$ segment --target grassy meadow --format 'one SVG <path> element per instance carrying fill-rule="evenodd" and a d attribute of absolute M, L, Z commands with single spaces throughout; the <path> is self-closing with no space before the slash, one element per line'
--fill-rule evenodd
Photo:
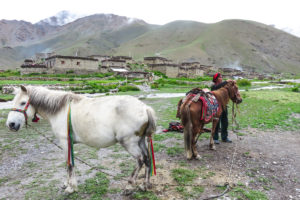
<path fill-rule="evenodd" d="M 127 184 L 125 179 L 129 176 L 134 167 L 135 162 L 119 144 L 100 151 L 80 144 L 75 146 L 75 156 L 90 164 L 93 168 L 88 167 L 77 161 L 77 174 L 79 181 L 79 191 L 70 195 L 64 194 L 61 188 L 62 181 L 66 176 L 65 167 L 62 152 L 29 127 L 28 129 L 24 128 L 18 133 L 10 133 L 5 126 L 5 121 L 9 110 L 0 110 L 0 166 L 6 166 L 0 169 L 0 194 L 0 199 L 149 199 L 153 200 L 174 198 L 179 199 L 197 199 L 202 198 L 210 194 L 221 193 L 225 188 L 209 185 L 210 181 L 220 176 L 217 168 L 209 167 L 210 160 L 217 154 L 213 152 L 204 152 L 201 161 L 187 161 L 184 156 L 183 135 L 175 132 L 159 133 L 154 135 L 154 148 L 156 155 L 158 176 L 152 178 L 155 184 L 166 182 L 166 186 L 157 186 L 146 192 L 137 190 L 129 196 L 122 196 L 123 186 Z M 239 125 L 238 135 L 246 138 L 248 129 L 255 129 L 261 131 L 270 131 L 283 130 L 298 131 L 300 127 L 300 93 L 287 89 L 259 90 L 258 91 L 248 90 L 241 92 L 243 103 L 239 105 L 239 111 L 237 115 L 237 121 Z M 253 200 L 258 199 L 270 199 L 269 195 L 276 191 L 277 185 L 277 179 L 258 175 L 253 175 L 254 168 L 248 168 L 245 172 L 250 184 L 243 182 L 236 182 L 233 188 L 228 195 L 232 198 Z M 141 99 L 147 104 L 153 107 L 156 112 L 158 129 L 166 129 L 170 121 L 178 121 L 176 117 L 177 104 L 180 98 L 165 98 Z M 198 80 L 187 80 L 195 84 L 187 84 L 180 80 L 167 79 L 158 81 L 156 85 L 157 92 L 164 93 L 185 92 L 194 87 L 204 85 Z M 56 142 L 49 125 L 44 119 L 32 126 Z M 199 139 L 201 143 L 208 144 L 209 134 L 205 133 Z M 118 94 L 139 95 L 141 91 L 125 91 Z M 112 177 L 97 170 L 114 171 Z M 229 130 L 231 130 L 231 102 L 229 108 L 229 119 L 230 125 Z M 5 95 L 0 98 L 12 99 L 11 95 Z M 242 154 L 247 158 L 251 152 L 247 151 Z M 173 183 L 176 187 L 169 187 L 167 183 Z M 93 82 L 98 88 L 101 82 Z M 205 181 L 203 186 L 199 186 L 201 181 Z M 6 191 L 17 191 L 10 193 Z"/>

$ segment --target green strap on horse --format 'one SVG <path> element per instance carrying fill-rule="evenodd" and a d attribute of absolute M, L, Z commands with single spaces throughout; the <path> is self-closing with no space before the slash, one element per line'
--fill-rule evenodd
<path fill-rule="evenodd" d="M 67 128 L 68 132 L 68 159 L 67 163 L 69 167 L 72 166 L 74 167 L 74 158 L 73 141 L 73 131 L 71 119 L 71 106 L 69 105 L 67 120 L 67 124 L 68 124 Z M 71 163 L 72 160 L 72 165 Z"/>

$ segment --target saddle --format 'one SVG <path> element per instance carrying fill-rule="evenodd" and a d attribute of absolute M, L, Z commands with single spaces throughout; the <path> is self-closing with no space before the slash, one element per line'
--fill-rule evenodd
<path fill-rule="evenodd" d="M 210 121 L 217 113 L 219 110 L 219 104 L 217 100 L 213 94 L 207 89 L 193 88 L 195 89 L 193 89 L 186 93 L 186 97 L 183 99 L 182 99 L 181 103 L 179 102 L 178 106 L 181 106 L 181 104 L 186 103 L 189 105 L 193 102 L 196 102 L 201 101 L 202 103 L 202 111 L 200 120 L 204 120 L 205 122 L 206 123 Z M 180 114 L 178 111 L 176 116 L 180 118 Z"/>

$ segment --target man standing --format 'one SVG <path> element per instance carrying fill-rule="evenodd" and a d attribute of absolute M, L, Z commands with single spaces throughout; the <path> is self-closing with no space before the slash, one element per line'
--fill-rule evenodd
<path fill-rule="evenodd" d="M 223 142 L 231 143 L 232 142 L 228 137 L 228 114 L 227 107 L 225 108 L 221 114 L 220 118 L 215 130 L 214 136 L 213 140 L 214 139 L 215 144 L 219 144 L 219 134 L 218 134 L 221 124 L 221 137 Z M 214 84 L 211 88 L 211 91 L 217 90 L 219 89 L 227 84 L 227 81 L 224 81 L 223 83 L 222 76 L 219 72 L 213 76 L 213 80 Z"/>

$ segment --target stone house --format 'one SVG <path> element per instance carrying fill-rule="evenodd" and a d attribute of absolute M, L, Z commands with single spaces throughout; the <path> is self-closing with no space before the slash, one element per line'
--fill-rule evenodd
<path fill-rule="evenodd" d="M 27 58 L 24 63 L 24 64 L 21 65 L 21 71 L 20 69 L 21 75 L 27 74 L 38 73 L 47 73 L 48 70 L 45 64 L 36 64 L 32 62 L 28 63 Z"/>
<path fill-rule="evenodd" d="M 163 73 L 167 76 L 171 78 L 175 78 L 178 77 L 179 70 L 179 66 L 175 64 L 151 64 L 149 65 L 148 63 L 149 70 L 154 71 L 159 71 Z"/>
<path fill-rule="evenodd" d="M 182 65 L 179 68 L 179 72 L 178 77 L 183 77 L 194 78 L 199 76 L 203 76 L 204 74 L 204 69 L 200 64 L 199 62 L 185 62 L 180 64 Z"/>
<path fill-rule="evenodd" d="M 112 56 L 104 55 L 91 55 L 87 57 L 90 57 L 88 58 L 98 59 L 99 63 L 100 65 L 102 61 L 105 60 L 112 58 L 110 57 Z"/>
<path fill-rule="evenodd" d="M 132 57 L 126 56 L 113 56 L 112 59 L 119 60 L 123 60 L 128 64 L 132 64 L 133 62 L 133 61 Z"/>
<path fill-rule="evenodd" d="M 162 57 L 144 57 L 144 64 L 148 65 L 157 64 L 171 64 L 172 62 L 172 61 Z"/>
<path fill-rule="evenodd" d="M 64 72 L 69 70 L 80 71 L 84 72 L 85 71 L 97 71 L 99 68 L 98 60 L 93 58 L 84 57 L 70 56 L 66 56 L 56 55 L 45 59 L 45 64 L 47 68 L 56 72 Z"/>
<path fill-rule="evenodd" d="M 24 62 L 23 66 L 24 65 L 33 65 L 34 63 L 35 62 L 31 59 L 25 59 Z"/>
<path fill-rule="evenodd" d="M 125 60 L 116 59 L 110 58 L 111 59 L 102 60 L 101 63 L 101 67 L 117 68 L 126 68 L 127 70 L 127 64 Z"/>

